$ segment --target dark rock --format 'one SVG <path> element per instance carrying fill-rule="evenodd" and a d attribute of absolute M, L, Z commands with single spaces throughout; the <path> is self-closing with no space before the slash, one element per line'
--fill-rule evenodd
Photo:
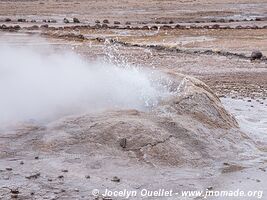
<path fill-rule="evenodd" d="M 19 191 L 16 187 L 15 189 L 11 189 L 10 192 L 13 194 L 19 194 Z"/>
<path fill-rule="evenodd" d="M 40 158 L 37 156 L 36 155 L 34 159 L 36 159 L 36 160 Z M 48 25 L 47 24 L 47 26 L 48 26 Z"/>
<path fill-rule="evenodd" d="M 96 20 L 95 23 L 98 24 L 101 22 L 98 20 Z"/>
<path fill-rule="evenodd" d="M 149 27 L 148 26 L 144 26 L 140 29 L 145 30 L 149 30 Z"/>
<path fill-rule="evenodd" d="M 124 24 L 128 25 L 131 25 L 131 22 L 128 21 Z"/>
<path fill-rule="evenodd" d="M 256 18 L 255 21 L 262 21 L 262 19 L 260 18 Z"/>
<path fill-rule="evenodd" d="M 106 18 L 104 21 L 103 19 L 103 23 L 108 24 L 109 24 L 109 22 Z"/>
<path fill-rule="evenodd" d="M 84 177 L 87 179 L 90 179 L 90 175 L 88 175 Z"/>
<path fill-rule="evenodd" d="M 121 138 L 123 139 L 120 139 L 119 143 L 122 148 L 126 148 L 127 143 L 127 139 L 125 138 Z"/>
<path fill-rule="evenodd" d="M 213 26 L 212 24 L 212 29 L 219 29 L 220 27 L 220 25 L 218 24 L 214 24 Z"/>
<path fill-rule="evenodd" d="M 111 181 L 116 182 L 120 182 L 120 179 L 116 176 L 114 176 L 111 180 Z"/>
<path fill-rule="evenodd" d="M 49 27 L 48 24 L 43 24 L 45 25 L 41 25 L 40 28 L 48 28 Z M 39 157 L 34 158 L 37 160 L 38 158 Z"/>
<path fill-rule="evenodd" d="M 165 25 L 161 27 L 161 29 L 166 30 L 168 30 L 172 28 L 171 26 Z"/>
<path fill-rule="evenodd" d="M 68 170 L 67 169 L 63 169 L 62 172 L 68 172 Z"/>
<path fill-rule="evenodd" d="M 22 161 L 21 160 L 20 165 L 23 165 L 25 163 Z"/>
<path fill-rule="evenodd" d="M 252 59 L 250 60 L 254 60 L 261 59 L 263 55 L 262 52 L 261 52 L 257 50 L 255 51 L 253 51 L 250 58 Z"/>
<path fill-rule="evenodd" d="M 59 175 L 59 176 L 57 177 L 61 179 L 65 177 L 63 175 Z"/>
<path fill-rule="evenodd" d="M 21 18 L 16 21 L 20 22 L 26 22 L 26 19 L 23 19 Z"/>
<path fill-rule="evenodd" d="M 114 21 L 114 24 L 120 24 L 120 22 L 118 21 Z"/>
<path fill-rule="evenodd" d="M 170 24 L 174 24 L 174 22 L 172 20 L 168 23 Z"/>
<path fill-rule="evenodd" d="M 69 23 L 69 20 L 66 18 L 64 18 L 63 21 L 65 23 Z"/>
<path fill-rule="evenodd" d="M 41 21 L 45 23 L 48 21 L 45 19 L 43 20 Z"/>
<path fill-rule="evenodd" d="M 74 17 L 73 20 L 74 23 L 80 23 L 80 20 L 78 18 Z"/>
<path fill-rule="evenodd" d="M 22 28 L 18 25 L 15 25 L 13 28 L 16 30 L 20 30 Z"/>
<path fill-rule="evenodd" d="M 154 30 L 158 30 L 158 27 L 157 26 L 153 26 L 149 29 Z"/>
<path fill-rule="evenodd" d="M 36 178 L 40 177 L 41 174 L 39 173 L 35 173 L 37 174 L 33 174 L 25 177 L 25 178 L 30 179 L 38 179 Z"/>
<path fill-rule="evenodd" d="M 35 23 L 37 21 L 35 20 L 31 20 L 32 23 Z"/>
<path fill-rule="evenodd" d="M 6 22 L 10 22 L 12 20 L 10 18 L 6 18 L 5 21 Z"/>
<path fill-rule="evenodd" d="M 52 179 L 50 178 L 46 180 L 50 181 L 48 182 L 52 182 Z"/>
<path fill-rule="evenodd" d="M 7 167 L 6 169 L 7 171 L 11 171 L 14 170 L 10 167 Z"/>
<path fill-rule="evenodd" d="M 108 28 L 108 25 L 106 24 L 102 24 L 102 26 L 100 27 L 104 28 Z"/>

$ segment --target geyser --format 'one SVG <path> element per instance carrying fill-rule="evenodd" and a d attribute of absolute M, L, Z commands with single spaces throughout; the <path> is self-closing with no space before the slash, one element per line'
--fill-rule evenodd
<path fill-rule="evenodd" d="M 75 53 L 67 51 L 61 52 L 56 52 L 53 48 L 46 44 L 43 49 L 38 49 L 27 46 L 21 47 L 17 47 L 6 45 L 0 47 L 0 90 L 1 94 L 0 103 L 0 124 L 5 125 L 22 121 L 33 120 L 42 121 L 51 120 L 69 114 L 76 114 L 84 112 L 94 112 L 117 108 L 124 109 L 124 108 L 145 109 L 157 104 L 160 99 L 169 95 L 168 89 L 164 85 L 160 84 L 161 75 L 154 72 L 142 70 L 132 67 L 121 68 L 108 63 L 96 62 L 88 62 Z"/>

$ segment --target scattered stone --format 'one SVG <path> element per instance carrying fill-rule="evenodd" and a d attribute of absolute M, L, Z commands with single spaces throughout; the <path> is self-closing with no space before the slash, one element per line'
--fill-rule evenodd
<path fill-rule="evenodd" d="M 207 187 L 207 190 L 213 190 L 213 188 L 214 187 L 211 186 Z"/>
<path fill-rule="evenodd" d="M 11 22 L 11 19 L 10 18 L 6 18 L 5 21 L 6 22 Z"/>
<path fill-rule="evenodd" d="M 114 24 L 122 24 L 118 21 L 114 21 Z"/>
<path fill-rule="evenodd" d="M 131 22 L 128 21 L 124 24 L 128 25 L 131 25 Z"/>
<path fill-rule="evenodd" d="M 250 98 L 249 100 L 248 98 L 247 102 L 251 102 Z"/>
<path fill-rule="evenodd" d="M 126 148 L 127 143 L 127 139 L 125 138 L 121 138 L 123 139 L 120 139 L 119 143 L 122 148 Z"/>
<path fill-rule="evenodd" d="M 98 24 L 101 22 L 98 20 L 96 20 L 95 23 Z"/>
<path fill-rule="evenodd" d="M 78 18 L 74 17 L 73 20 L 74 23 L 80 23 L 80 20 Z"/>
<path fill-rule="evenodd" d="M 69 20 L 66 18 L 64 18 L 63 21 L 65 23 L 69 23 Z"/>
<path fill-rule="evenodd" d="M 33 192 L 31 192 L 32 197 L 35 193 Z"/>
<path fill-rule="evenodd" d="M 63 175 L 59 175 L 59 176 L 57 177 L 61 179 L 65 177 Z"/>
<path fill-rule="evenodd" d="M 47 180 L 50 182 L 53 180 L 50 178 Z"/>
<path fill-rule="evenodd" d="M 19 194 L 19 192 L 18 188 L 14 188 L 16 189 L 12 189 L 9 191 L 13 194 Z"/>
<path fill-rule="evenodd" d="M 111 181 L 116 182 L 120 182 L 120 179 L 116 176 L 114 176 L 111 180 Z"/>
<path fill-rule="evenodd" d="M 68 170 L 67 169 L 63 169 L 62 172 L 68 172 Z"/>
<path fill-rule="evenodd" d="M 15 25 L 13 28 L 16 30 L 20 30 L 22 28 L 18 25 Z"/>
<path fill-rule="evenodd" d="M 251 60 L 261 59 L 263 55 L 262 52 L 261 52 L 257 50 L 255 51 L 253 51 L 251 55 Z"/>
<path fill-rule="evenodd" d="M 20 165 L 23 165 L 25 163 L 22 161 L 21 160 Z"/>
<path fill-rule="evenodd" d="M 21 19 L 21 18 L 16 21 L 20 22 L 26 22 L 26 19 Z"/>
<path fill-rule="evenodd" d="M 25 178 L 30 179 L 38 179 L 36 178 L 40 177 L 41 174 L 39 173 L 35 173 L 37 174 L 33 174 L 25 177 Z"/>
<path fill-rule="evenodd" d="M 7 171 L 11 171 L 14 170 L 10 167 L 7 167 L 6 169 Z"/>
<path fill-rule="evenodd" d="M 39 27 L 41 28 L 48 28 L 49 27 L 48 24 L 44 24 Z M 38 158 L 35 158 L 35 160 L 38 160 Z"/>
<path fill-rule="evenodd" d="M 86 179 L 90 179 L 90 175 L 86 175 L 85 177 Z"/>
<path fill-rule="evenodd" d="M 37 156 L 36 155 L 34 159 L 37 160 L 40 158 Z"/>
<path fill-rule="evenodd" d="M 104 21 L 103 19 L 103 23 L 108 24 L 109 24 L 109 22 L 106 18 Z"/>

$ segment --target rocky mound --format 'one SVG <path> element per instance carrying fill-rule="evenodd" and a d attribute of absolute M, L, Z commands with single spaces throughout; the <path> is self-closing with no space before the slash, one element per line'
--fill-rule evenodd
<path fill-rule="evenodd" d="M 243 133 L 239 131 L 237 122 L 223 107 L 220 101 L 205 84 L 196 79 L 179 74 L 168 73 L 169 78 L 168 81 L 171 81 L 171 90 L 179 92 L 175 95 L 165 100 L 148 112 L 143 112 L 136 110 L 113 110 L 101 113 L 67 117 L 52 123 L 44 127 L 34 126 L 25 127 L 16 131 L 13 135 L 12 141 L 4 142 L 3 149 L 14 149 L 11 151 L 32 151 L 49 154 L 54 152 L 68 154 L 78 154 L 92 157 L 103 156 L 119 159 L 128 159 L 132 161 L 144 162 L 152 165 L 189 166 L 200 166 L 209 165 L 215 161 L 236 159 L 238 153 L 241 160 L 246 153 L 248 148 L 254 149 L 252 141 Z"/>

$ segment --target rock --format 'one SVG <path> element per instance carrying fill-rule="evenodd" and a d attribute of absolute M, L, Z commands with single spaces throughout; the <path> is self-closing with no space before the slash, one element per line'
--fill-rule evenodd
<path fill-rule="evenodd" d="M 19 192 L 18 188 L 14 188 L 16 189 L 12 189 L 9 191 L 13 194 L 19 194 Z"/>
<path fill-rule="evenodd" d="M 80 23 L 80 20 L 78 18 L 74 17 L 73 20 L 74 23 Z"/>
<path fill-rule="evenodd" d="M 114 21 L 114 24 L 122 24 L 118 21 Z"/>
<path fill-rule="evenodd" d="M 10 18 L 6 18 L 5 21 L 6 22 L 10 22 L 12 20 Z"/>
<path fill-rule="evenodd" d="M 98 20 L 96 20 L 95 23 L 98 24 L 101 22 Z"/>
<path fill-rule="evenodd" d="M 218 24 L 214 24 L 214 26 L 213 24 L 211 28 L 214 29 L 219 29 L 220 27 L 220 25 Z"/>
<path fill-rule="evenodd" d="M 41 28 L 48 28 L 49 27 L 48 24 L 44 24 L 39 27 Z M 36 161 L 38 158 L 35 158 Z"/>
<path fill-rule="evenodd" d="M 90 175 L 86 175 L 85 177 L 86 179 L 90 179 Z"/>
<path fill-rule="evenodd" d="M 16 30 L 20 30 L 22 28 L 18 25 L 15 25 L 13 28 Z"/>
<path fill-rule="evenodd" d="M 128 21 L 124 24 L 128 25 L 131 25 L 131 22 Z"/>
<path fill-rule="evenodd" d="M 32 20 L 29 22 L 34 23 L 36 22 L 36 20 Z"/>
<path fill-rule="evenodd" d="M 40 158 L 37 156 L 36 155 L 34 159 L 37 160 Z"/>
<path fill-rule="evenodd" d="M 20 165 L 23 165 L 25 163 L 22 161 L 21 160 Z"/>
<path fill-rule="evenodd" d="M 125 138 L 121 138 L 123 139 L 120 139 L 119 143 L 122 148 L 126 148 L 127 143 L 127 139 Z"/>
<path fill-rule="evenodd" d="M 21 18 L 16 21 L 20 22 L 26 22 L 26 19 L 23 19 Z"/>
<path fill-rule="evenodd" d="M 116 176 L 114 176 L 111 180 L 111 181 L 116 182 L 120 182 L 120 179 Z"/>
<path fill-rule="evenodd" d="M 63 169 L 62 172 L 66 172 L 65 173 L 69 171 L 67 169 Z"/>
<path fill-rule="evenodd" d="M 52 179 L 50 178 L 46 180 L 50 181 L 48 182 L 52 182 Z"/>
<path fill-rule="evenodd" d="M 106 18 L 104 21 L 103 19 L 103 23 L 108 24 L 109 24 L 109 22 Z"/>
<path fill-rule="evenodd" d="M 63 21 L 65 23 L 69 23 L 69 20 L 66 18 L 64 18 Z"/>
<path fill-rule="evenodd" d="M 37 174 L 33 174 L 25 177 L 25 178 L 30 179 L 38 179 L 36 178 L 40 177 L 41 174 L 39 173 L 35 173 Z"/>
<path fill-rule="evenodd" d="M 257 50 L 255 51 L 253 51 L 251 55 L 250 59 L 253 60 L 261 59 L 263 55 L 262 52 L 261 52 Z"/>
<path fill-rule="evenodd" d="M 7 167 L 6 169 L 7 171 L 11 171 L 14 170 L 10 167 Z"/>
<path fill-rule="evenodd" d="M 104 28 L 108 28 L 108 25 L 106 24 L 102 24 L 102 26 L 100 27 Z"/>
<path fill-rule="evenodd" d="M 63 175 L 59 175 L 58 178 L 61 179 L 65 177 Z"/>

